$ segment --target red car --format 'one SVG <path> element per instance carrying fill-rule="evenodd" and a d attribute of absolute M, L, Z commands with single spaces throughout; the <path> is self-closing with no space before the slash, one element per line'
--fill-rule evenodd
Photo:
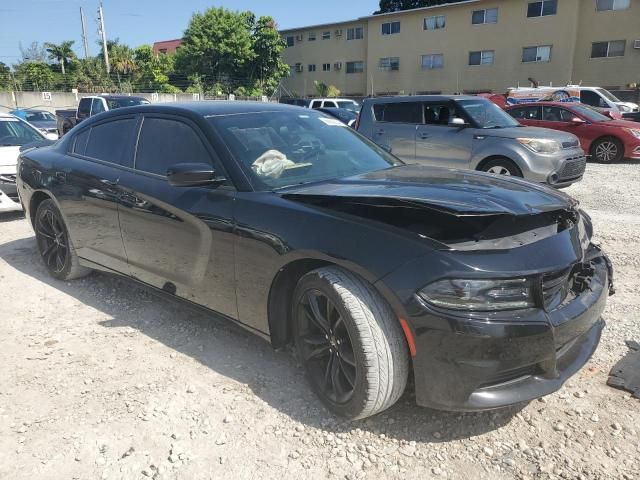
<path fill-rule="evenodd" d="M 572 133 L 580 139 L 581 145 L 587 155 L 598 162 L 607 163 L 628 159 L 640 159 L 640 126 L 634 122 L 623 120 L 614 120 L 580 103 L 538 102 L 507 107 L 506 111 L 523 125 L 554 129 Z"/>

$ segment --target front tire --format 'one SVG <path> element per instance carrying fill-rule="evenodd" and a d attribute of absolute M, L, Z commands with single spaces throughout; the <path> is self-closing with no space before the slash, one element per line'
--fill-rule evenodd
<path fill-rule="evenodd" d="M 374 415 L 390 407 L 400 398 L 406 386 L 409 370 L 409 357 L 407 344 L 399 322 L 390 306 L 371 285 L 353 274 L 338 267 L 326 267 L 308 273 L 299 282 L 294 293 L 292 308 L 296 348 L 313 389 L 325 405 L 335 414 L 354 420 Z"/>
<path fill-rule="evenodd" d="M 591 148 L 591 155 L 594 160 L 600 163 L 611 163 L 621 161 L 624 155 L 624 146 L 618 139 L 611 137 L 605 137 L 607 138 L 602 138 L 594 142 Z"/>
<path fill-rule="evenodd" d="M 511 160 L 507 158 L 496 158 L 489 161 L 483 165 L 480 169 L 482 171 L 498 175 L 510 176 L 519 177 L 524 177 L 519 167 Z"/>
<path fill-rule="evenodd" d="M 36 211 L 34 226 L 38 248 L 46 268 L 53 277 L 60 280 L 70 280 L 80 278 L 89 274 L 91 270 L 79 264 L 79 259 L 72 244 L 65 224 L 61 214 L 54 202 L 49 199 L 41 202 Z"/>

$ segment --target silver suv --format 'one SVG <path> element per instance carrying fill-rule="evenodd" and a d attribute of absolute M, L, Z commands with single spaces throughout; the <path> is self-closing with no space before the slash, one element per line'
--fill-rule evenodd
<path fill-rule="evenodd" d="M 415 163 L 452 168 L 480 170 L 491 173 L 523 177 L 532 181 L 563 187 L 580 180 L 586 168 L 586 157 L 576 136 L 572 134 L 548 129 L 523 126 L 489 100 L 473 96 L 412 96 L 408 97 L 386 97 L 365 99 L 356 129 L 361 133 L 408 163 Z"/>

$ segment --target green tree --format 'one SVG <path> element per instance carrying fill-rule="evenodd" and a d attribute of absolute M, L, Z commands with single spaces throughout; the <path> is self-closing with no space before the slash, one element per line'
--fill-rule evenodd
<path fill-rule="evenodd" d="M 66 74 L 65 65 L 71 62 L 71 61 L 77 57 L 73 51 L 72 47 L 75 42 L 71 40 L 72 41 L 64 41 L 58 45 L 51 43 L 45 43 L 44 45 L 50 59 L 55 60 L 60 64 L 62 73 L 64 75 Z"/>
<path fill-rule="evenodd" d="M 25 62 L 21 63 L 15 67 L 16 73 L 16 80 L 22 90 L 46 90 L 52 87 L 55 83 L 56 79 L 48 64 L 40 61 L 33 61 L 31 62 Z"/>
<path fill-rule="evenodd" d="M 338 88 L 333 85 L 328 85 L 322 82 L 314 81 L 314 83 L 317 95 L 322 98 L 334 98 L 339 96 L 341 92 Z"/>
<path fill-rule="evenodd" d="M 13 85 L 10 68 L 2 62 L 0 62 L 0 90 L 10 89 Z"/>
<path fill-rule="evenodd" d="M 137 70 L 137 63 L 136 65 L 134 50 L 128 46 L 115 41 L 108 45 L 109 61 L 112 71 L 116 74 L 119 86 L 122 90 L 122 76 L 128 77 Z"/>
<path fill-rule="evenodd" d="M 147 45 L 142 45 L 134 50 L 134 57 L 136 68 L 133 81 L 134 87 L 143 91 L 158 91 L 166 93 L 178 93 L 180 90 L 169 84 L 169 75 L 174 71 L 175 59 L 173 55 L 167 55 L 163 54 L 157 55 L 154 54 L 151 46 Z"/>
<path fill-rule="evenodd" d="M 442 5 L 452 3 L 457 3 L 466 0 L 381 0 L 379 5 L 380 9 L 373 14 L 377 14 L 393 12 L 431 6 Z"/>
<path fill-rule="evenodd" d="M 80 91 L 92 93 L 111 92 L 116 91 L 116 86 L 106 73 L 103 61 L 98 57 L 93 57 L 88 59 L 82 59 L 75 62 L 73 71 L 70 73 L 70 77 L 68 82 L 69 86 L 72 86 Z"/>
<path fill-rule="evenodd" d="M 265 93 L 271 94 L 277 87 L 281 79 L 289 75 L 290 67 L 282 60 L 282 53 L 286 46 L 285 42 L 278 32 L 274 21 L 271 17 L 263 16 L 258 19 L 253 28 L 252 40 L 254 56 L 251 62 L 251 73 L 258 87 Z"/>
<path fill-rule="evenodd" d="M 209 84 L 217 80 L 224 80 L 230 83 L 242 83 L 247 80 L 237 77 L 247 73 L 246 67 L 255 57 L 251 35 L 251 29 L 255 16 L 249 12 L 233 12 L 224 8 L 209 8 L 203 13 L 197 13 L 193 15 L 183 37 L 184 42 L 176 55 L 176 65 L 177 69 L 187 75 L 195 74 L 204 76 Z"/>

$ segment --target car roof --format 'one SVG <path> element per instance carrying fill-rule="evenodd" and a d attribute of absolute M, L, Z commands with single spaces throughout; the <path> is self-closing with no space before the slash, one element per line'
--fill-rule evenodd
<path fill-rule="evenodd" d="M 469 95 L 415 95 L 411 96 L 397 96 L 379 97 L 365 98 L 364 101 L 378 103 L 396 103 L 401 102 L 424 101 L 434 101 L 457 100 L 470 100 L 479 99 L 488 100 L 484 97 Z"/>
<path fill-rule="evenodd" d="M 234 114 L 254 113 L 288 111 L 295 112 L 306 112 L 308 115 L 308 109 L 293 105 L 252 101 L 194 101 L 192 102 L 183 102 L 161 103 L 134 106 L 118 109 L 108 112 L 112 115 L 127 113 L 162 112 L 171 113 L 184 113 L 182 112 L 194 113 L 204 117 Z M 105 118 L 106 114 L 101 117 Z"/>
<path fill-rule="evenodd" d="M 507 109 L 518 108 L 516 107 L 539 106 L 555 106 L 560 107 L 569 108 L 573 107 L 577 105 L 584 105 L 579 102 L 561 102 L 543 101 L 541 102 L 536 102 L 522 103 L 508 106 Z"/>
<path fill-rule="evenodd" d="M 143 100 L 147 100 L 146 98 L 137 96 L 119 95 L 112 95 L 106 94 L 108 95 L 99 95 L 99 97 L 107 99 L 117 100 L 134 99 Z"/>

